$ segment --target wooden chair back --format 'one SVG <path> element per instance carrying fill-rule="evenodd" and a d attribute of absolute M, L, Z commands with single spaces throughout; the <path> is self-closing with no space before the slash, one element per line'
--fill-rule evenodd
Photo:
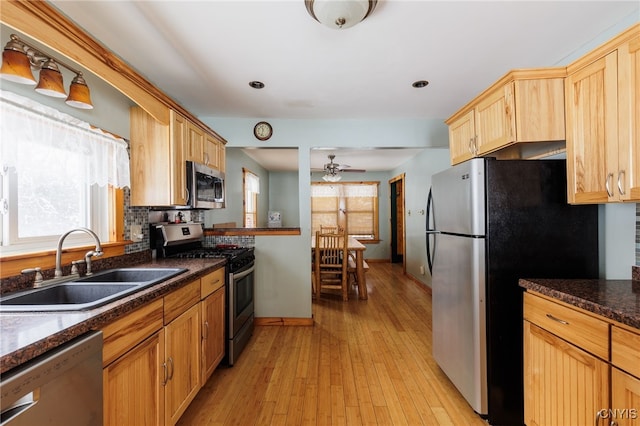
<path fill-rule="evenodd" d="M 314 276 L 316 297 L 319 298 L 323 289 L 337 289 L 341 291 L 343 300 L 348 300 L 348 278 L 347 273 L 348 261 L 347 238 L 346 233 L 322 233 L 317 230 L 316 237 L 314 255 Z"/>

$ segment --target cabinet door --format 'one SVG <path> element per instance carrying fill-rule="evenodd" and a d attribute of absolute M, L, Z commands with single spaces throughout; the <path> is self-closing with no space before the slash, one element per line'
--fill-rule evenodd
<path fill-rule="evenodd" d="M 594 424 L 597 413 L 609 405 L 609 369 L 608 364 L 592 355 L 570 344 L 528 321 L 524 321 L 524 356 L 525 424 L 530 425 L 547 426 L 566 425 L 585 425 Z"/>
<path fill-rule="evenodd" d="M 164 331 L 160 330 L 128 352 L 103 370 L 104 426 L 141 425 L 164 425 L 164 420 L 164 371 L 162 367 L 164 358 Z"/>
<path fill-rule="evenodd" d="M 569 202 L 574 204 L 587 203 L 601 203 L 618 200 L 614 188 L 618 168 L 618 156 L 617 129 L 618 125 L 617 110 L 617 52 L 612 53 L 567 76 L 565 85 L 567 166 L 568 196 Z"/>
<path fill-rule="evenodd" d="M 223 358 L 225 353 L 225 290 L 223 286 L 201 302 L 202 338 L 202 357 L 201 386 L 203 386 L 216 368 Z"/>
<path fill-rule="evenodd" d="M 514 83 L 508 83 L 502 88 L 497 89 L 479 102 L 475 108 L 475 122 L 477 138 L 477 154 L 482 155 L 504 147 L 516 140 L 514 96 Z"/>
<path fill-rule="evenodd" d="M 640 426 L 640 379 L 639 379 L 612 366 L 611 375 L 612 373 L 612 401 L 611 410 L 607 413 L 611 421 L 615 421 L 618 426 Z"/>
<path fill-rule="evenodd" d="M 463 116 L 449 124 L 449 137 L 451 164 L 454 165 L 465 161 L 475 156 L 475 132 L 474 111 L 472 110 Z"/>
<path fill-rule="evenodd" d="M 218 152 L 217 146 L 219 142 L 209 134 L 206 134 L 204 138 L 203 156 L 203 160 L 204 164 L 210 167 L 215 169 L 219 169 Z"/>
<path fill-rule="evenodd" d="M 165 424 L 174 426 L 200 389 L 200 332 L 199 307 L 197 303 L 174 320 L 165 327 L 165 360 L 168 370 L 168 378 L 165 388 Z"/>
<path fill-rule="evenodd" d="M 640 76 L 640 35 L 623 44 L 618 49 L 618 82 L 619 86 L 618 95 L 619 108 L 618 112 L 619 118 L 619 169 L 616 178 L 616 188 L 622 201 L 640 201 L 640 124 Z"/>
<path fill-rule="evenodd" d="M 198 127 L 194 124 L 188 121 L 187 128 L 187 135 L 185 145 L 185 161 L 191 161 L 199 163 L 203 163 L 204 161 L 203 149 L 204 145 L 204 132 Z"/>
<path fill-rule="evenodd" d="M 187 119 L 171 110 L 171 120 L 170 131 L 171 135 L 170 142 L 171 172 L 171 204 L 176 205 L 185 205 L 187 201 L 186 174 L 186 169 L 184 149 L 185 140 L 187 132 Z"/>

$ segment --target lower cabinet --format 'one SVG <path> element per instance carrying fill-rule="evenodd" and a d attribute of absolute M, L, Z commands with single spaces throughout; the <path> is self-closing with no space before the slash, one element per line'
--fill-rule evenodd
<path fill-rule="evenodd" d="M 592 425 L 598 412 L 609 405 L 609 375 L 607 363 L 588 353 L 568 343 L 538 326 L 525 321 L 524 325 L 525 387 L 525 423 L 530 426 L 537 425 L 543 426 L 574 425 Z"/>
<path fill-rule="evenodd" d="M 640 379 L 633 376 L 613 366 L 611 370 L 612 394 L 612 399 L 611 410 L 603 414 L 612 421 L 616 422 L 617 426 L 640 426 Z"/>
<path fill-rule="evenodd" d="M 145 425 L 172 426 L 176 423 L 224 357 L 225 347 L 225 268 L 222 267 L 158 299 L 143 306 L 103 328 L 103 422 L 105 426 Z"/>
<path fill-rule="evenodd" d="M 591 313 L 527 292 L 524 296 L 524 368 L 525 424 L 529 426 L 586 425 L 640 426 L 640 340 L 640 332 Z"/>
<path fill-rule="evenodd" d="M 164 360 L 164 330 L 160 330 L 103 369 L 104 426 L 127 425 L 164 425 L 164 392 L 163 388 L 164 372 L 162 367 Z"/>
<path fill-rule="evenodd" d="M 167 325 L 165 329 L 165 352 L 166 374 L 165 397 L 165 425 L 174 425 L 195 397 L 200 388 L 200 325 L 199 306 L 196 304 Z"/>
<path fill-rule="evenodd" d="M 205 298 L 201 303 L 202 357 L 201 382 L 202 387 L 225 356 L 225 293 L 224 286 Z"/>

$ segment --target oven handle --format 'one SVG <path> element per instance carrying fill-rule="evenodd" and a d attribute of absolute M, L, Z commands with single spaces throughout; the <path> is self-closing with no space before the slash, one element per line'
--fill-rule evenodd
<path fill-rule="evenodd" d="M 254 272 L 255 267 L 253 263 L 249 269 L 244 270 L 244 271 L 232 273 L 233 280 L 239 280 Z"/>

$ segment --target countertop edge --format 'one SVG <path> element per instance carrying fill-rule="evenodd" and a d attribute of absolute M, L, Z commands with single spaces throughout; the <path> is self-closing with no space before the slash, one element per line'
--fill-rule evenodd
<path fill-rule="evenodd" d="M 583 286 L 595 286 L 618 285 L 626 284 L 640 286 L 640 283 L 629 280 L 609 280 L 590 279 L 574 280 L 560 279 L 556 280 L 548 279 L 519 279 L 519 286 L 530 291 L 536 292 L 592 313 L 633 328 L 640 329 L 640 312 L 636 311 L 635 313 L 626 312 L 620 303 L 617 307 L 610 304 L 601 304 L 577 295 L 570 290 L 577 284 Z"/>
<path fill-rule="evenodd" d="M 135 267 L 186 267 L 187 272 L 103 306 L 91 310 L 81 311 L 59 312 L 13 313 L 6 312 L 0 313 L 0 322 L 3 334 L 0 361 L 0 374 L 3 374 L 87 332 L 99 330 L 108 324 L 131 312 L 145 304 L 157 299 L 225 265 L 226 259 L 212 260 L 207 261 L 199 260 L 171 260 L 153 261 L 148 263 L 136 264 Z M 34 339 L 27 343 L 7 344 L 5 334 L 18 334 L 10 329 L 9 323 L 21 325 L 22 319 L 28 328 L 37 328 L 39 323 L 43 324 L 54 321 L 61 324 L 58 330 Z"/>

